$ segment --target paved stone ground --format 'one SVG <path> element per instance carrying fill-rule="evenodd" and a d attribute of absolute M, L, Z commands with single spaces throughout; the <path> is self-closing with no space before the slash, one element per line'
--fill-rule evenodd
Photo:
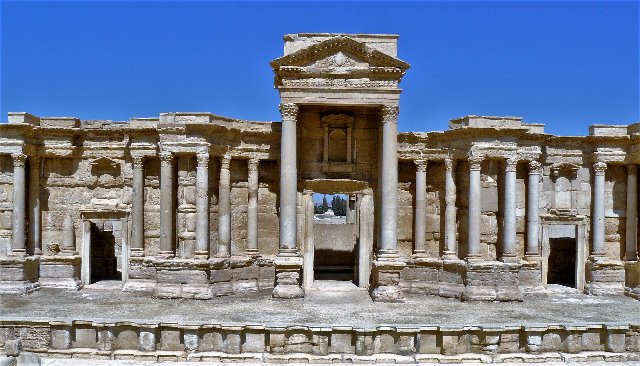
<path fill-rule="evenodd" d="M 519 303 L 468 303 L 430 296 L 407 295 L 405 304 L 373 303 L 365 291 L 349 290 L 343 284 L 322 283 L 323 290 L 308 292 L 305 300 L 293 301 L 271 301 L 269 291 L 217 298 L 212 300 L 156 299 L 123 293 L 112 282 L 89 286 L 77 293 L 51 289 L 42 289 L 28 296 L 0 295 L 0 317 L 5 319 L 16 318 L 70 320 L 116 321 L 191 322 L 261 324 L 316 324 L 362 326 L 386 324 L 455 325 L 501 324 L 520 325 L 541 323 L 546 324 L 577 324 L 614 322 L 631 323 L 640 323 L 640 302 L 626 297 L 596 297 L 580 294 L 573 290 L 562 288 L 553 288 L 546 294 L 525 296 L 524 301 Z"/>

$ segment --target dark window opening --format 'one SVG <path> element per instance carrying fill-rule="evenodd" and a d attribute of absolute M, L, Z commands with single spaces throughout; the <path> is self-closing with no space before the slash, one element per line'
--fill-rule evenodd
<path fill-rule="evenodd" d="M 115 237 L 112 231 L 108 231 L 100 230 L 95 223 L 91 223 L 91 283 L 106 280 L 121 280 L 122 278 L 121 274 L 117 269 L 117 259 L 115 251 Z"/>
<path fill-rule="evenodd" d="M 548 261 L 547 284 L 556 284 L 576 288 L 576 240 L 572 238 L 555 238 L 549 240 L 550 252 Z"/>

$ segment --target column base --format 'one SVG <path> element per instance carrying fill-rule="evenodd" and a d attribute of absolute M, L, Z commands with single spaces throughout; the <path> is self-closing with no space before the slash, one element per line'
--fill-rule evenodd
<path fill-rule="evenodd" d="M 57 255 L 55 256 L 42 256 L 40 259 L 39 269 L 40 273 L 40 286 L 44 288 L 58 288 L 77 291 L 81 289 L 83 285 L 79 278 L 80 272 L 81 258 L 77 255 Z"/>
<path fill-rule="evenodd" d="M 622 262 L 618 260 L 609 260 L 608 258 L 600 256 L 591 256 L 586 264 L 586 280 L 585 293 L 597 296 L 618 295 L 624 294 L 625 286 L 625 275 L 624 266 Z"/>
<path fill-rule="evenodd" d="M 541 257 L 535 257 L 529 256 L 521 263 L 522 265 L 519 275 L 519 283 L 520 291 L 524 294 L 539 294 L 547 292 L 542 283 L 542 271 L 541 267 L 542 259 Z"/>
<path fill-rule="evenodd" d="M 16 294 L 25 295 L 33 292 L 41 288 L 38 281 L 39 257 L 10 257 L 0 259 L 0 294 Z"/>
<path fill-rule="evenodd" d="M 144 250 L 141 248 L 131 248 L 130 253 L 130 257 L 135 258 L 145 257 L 144 256 Z"/>
<path fill-rule="evenodd" d="M 245 255 L 252 257 L 256 257 L 260 256 L 260 254 L 257 248 L 247 248 L 245 251 Z"/>
<path fill-rule="evenodd" d="M 175 255 L 173 251 L 164 251 L 160 250 L 156 256 L 159 259 L 170 259 L 175 257 Z"/>
<path fill-rule="evenodd" d="M 407 264 L 397 259 L 397 251 L 387 251 L 379 254 L 377 259 L 373 264 L 373 270 L 374 277 L 373 282 L 375 286 L 371 292 L 372 301 L 383 302 L 404 302 L 404 297 L 403 292 L 400 286 L 400 272 Z"/>
<path fill-rule="evenodd" d="M 504 254 L 502 258 L 502 262 L 507 263 L 520 263 L 521 261 L 521 259 L 515 254 Z"/>
<path fill-rule="evenodd" d="M 303 266 L 303 259 L 298 255 L 293 256 L 296 252 L 294 248 L 293 250 L 281 250 L 278 254 L 273 263 L 274 263 L 276 275 L 276 284 L 272 292 L 272 299 L 278 300 L 303 299 L 305 294 L 301 284 L 301 273 Z"/>
<path fill-rule="evenodd" d="M 459 259 L 456 252 L 454 251 L 445 251 L 443 254 L 442 259 L 447 261 L 458 260 L 460 260 Z"/>
<path fill-rule="evenodd" d="M 484 262 L 484 259 L 481 254 L 468 254 L 466 258 L 465 259 L 466 262 L 472 263 Z"/>
<path fill-rule="evenodd" d="M 207 260 L 209 257 L 209 252 L 207 251 L 195 251 L 194 254 L 194 259 L 199 260 Z"/>
<path fill-rule="evenodd" d="M 522 294 L 519 288 L 519 271 L 521 267 L 519 264 L 512 264 L 500 262 L 468 262 L 466 270 L 465 288 L 462 297 L 462 301 L 522 301 Z"/>

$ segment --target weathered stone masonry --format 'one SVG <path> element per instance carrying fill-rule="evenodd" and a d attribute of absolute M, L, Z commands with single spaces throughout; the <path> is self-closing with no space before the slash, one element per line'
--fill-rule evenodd
<path fill-rule="evenodd" d="M 88 121 L 64 117 L 39 117 L 26 113 L 10 113 L 8 123 L 0 125 L 0 292 L 28 293 L 44 286 L 78 289 L 102 276 L 121 275 L 124 291 L 143 292 L 160 298 L 205 298 L 272 287 L 274 298 L 303 298 L 305 288 L 313 287 L 313 193 L 343 193 L 355 197 L 357 260 L 354 281 L 379 301 L 401 301 L 404 291 L 471 300 L 520 300 L 523 292 L 540 292 L 550 282 L 567 275 L 574 287 L 594 295 L 621 293 L 640 299 L 640 265 L 638 261 L 637 166 L 640 162 L 640 125 L 593 125 L 588 136 L 563 137 L 545 134 L 543 124 L 523 123 L 522 118 L 468 116 L 450 121 L 449 131 L 398 134 L 399 84 L 409 65 L 397 58 L 397 35 L 294 34 L 285 36 L 285 55 L 271 62 L 281 100 L 282 122 L 252 122 L 221 117 L 208 113 L 163 113 L 157 118 L 133 118 L 128 122 Z M 562 266 L 558 243 L 567 243 L 572 263 Z"/>

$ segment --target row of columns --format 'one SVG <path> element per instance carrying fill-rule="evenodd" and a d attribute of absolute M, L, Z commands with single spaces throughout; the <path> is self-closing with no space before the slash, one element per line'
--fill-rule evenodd
<path fill-rule="evenodd" d="M 174 205 L 174 190 L 173 153 L 163 151 L 160 155 L 161 166 L 160 173 L 160 239 L 159 256 L 169 258 L 174 256 L 173 243 L 175 236 Z M 196 180 L 196 203 L 195 256 L 198 260 L 208 258 L 210 250 L 209 234 L 210 230 L 209 209 L 209 163 L 210 157 L 208 153 L 197 153 Z M 231 244 L 231 202 L 230 198 L 231 190 L 230 168 L 231 156 L 227 154 L 221 157 L 218 199 L 218 207 L 219 219 L 217 256 L 229 256 Z M 132 223 L 132 232 L 131 253 L 132 257 L 144 256 L 144 156 L 134 156 L 133 160 Z M 247 254 L 253 255 L 258 253 L 258 222 L 257 218 L 258 178 L 259 158 L 252 157 L 248 164 L 248 209 Z"/>
<path fill-rule="evenodd" d="M 470 156 L 468 161 L 469 165 L 468 224 L 468 260 L 478 260 L 482 258 L 480 243 L 481 229 L 481 169 L 482 157 Z M 516 175 L 517 159 L 507 159 L 505 163 L 503 221 L 502 233 L 503 261 L 508 262 L 517 261 L 516 230 Z M 447 157 L 444 161 L 445 167 L 445 198 L 444 237 L 445 249 L 443 255 L 443 259 L 457 259 L 456 240 L 456 196 L 455 173 L 456 161 Z M 540 163 L 536 161 L 530 161 L 529 166 L 527 209 L 527 240 L 526 257 L 535 257 L 540 256 L 538 242 L 539 208 L 539 197 L 538 188 Z M 429 161 L 423 160 L 416 160 L 416 181 L 415 234 L 415 245 L 414 254 L 418 256 L 423 255 L 426 251 L 425 233 L 426 229 L 426 169 Z"/>

